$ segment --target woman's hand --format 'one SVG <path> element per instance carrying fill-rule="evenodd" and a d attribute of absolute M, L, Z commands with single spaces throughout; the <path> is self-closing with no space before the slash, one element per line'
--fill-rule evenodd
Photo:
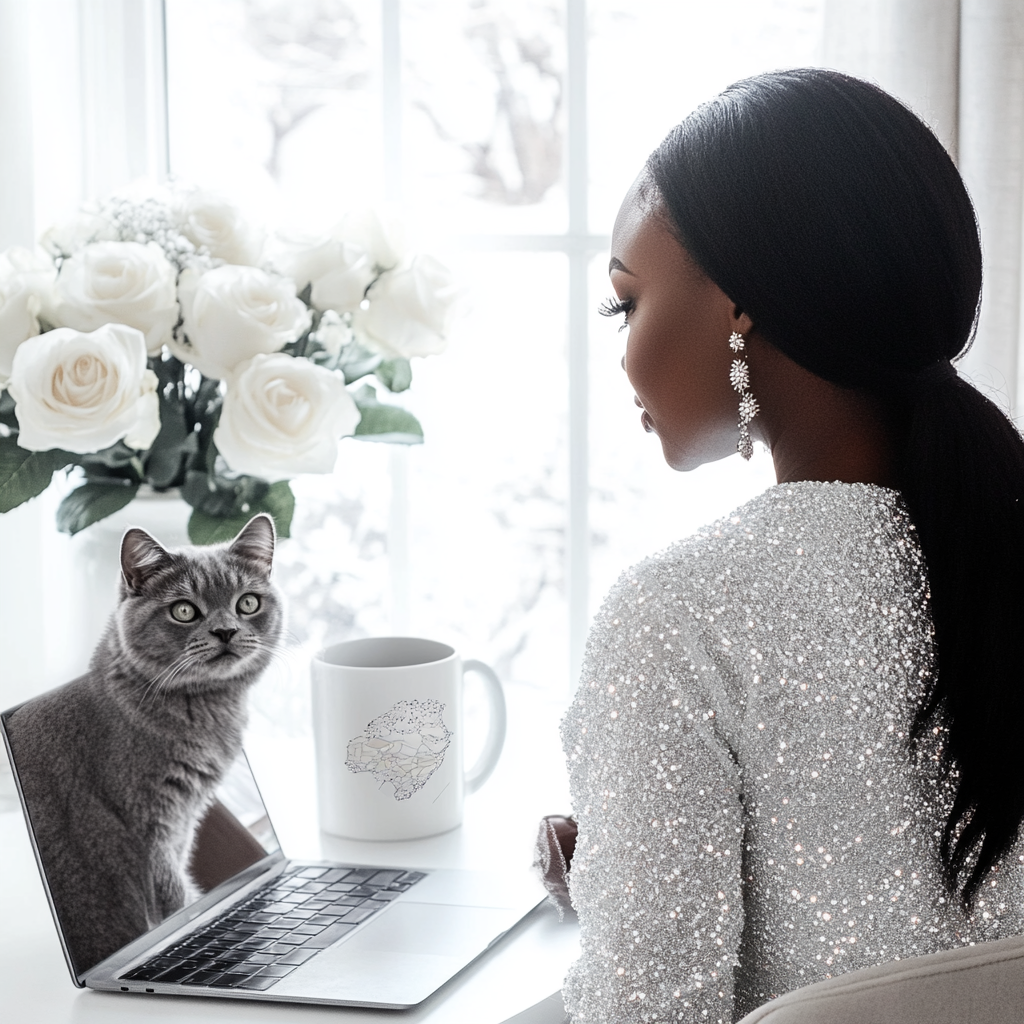
<path fill-rule="evenodd" d="M 567 884 L 567 876 L 576 844 L 577 823 L 571 816 L 551 815 L 542 818 L 539 826 L 533 867 L 538 870 L 550 900 L 558 909 L 560 921 L 564 916 L 564 912 L 571 908 Z"/>

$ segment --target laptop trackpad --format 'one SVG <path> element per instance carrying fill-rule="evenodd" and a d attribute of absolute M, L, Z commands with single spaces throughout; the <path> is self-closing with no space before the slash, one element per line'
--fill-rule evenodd
<path fill-rule="evenodd" d="M 519 920 L 522 913 L 507 909 L 398 902 L 360 932 L 319 954 L 271 990 L 276 995 L 298 994 L 353 1003 L 396 1007 L 416 1005 L 484 950 L 495 939 Z"/>

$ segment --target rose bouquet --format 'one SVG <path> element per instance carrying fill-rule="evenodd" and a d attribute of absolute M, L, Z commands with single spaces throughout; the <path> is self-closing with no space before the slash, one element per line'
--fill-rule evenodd
<path fill-rule="evenodd" d="M 177 490 L 192 508 L 188 533 L 197 544 L 231 537 L 254 512 L 269 511 L 286 537 L 295 503 L 288 481 L 298 474 L 331 472 L 343 436 L 407 444 L 422 441 L 421 426 L 407 410 L 379 401 L 378 392 L 402 393 L 412 382 L 410 359 L 441 351 L 456 291 L 447 269 L 429 255 L 404 256 L 392 228 L 370 213 L 348 217 L 331 235 L 318 239 L 263 238 L 226 202 L 205 192 L 179 187 L 139 200 L 114 198 L 44 235 L 38 252 L 15 249 L 0 254 L 0 513 L 44 491 L 57 470 L 81 467 L 81 481 L 63 500 L 57 514 L 59 529 L 73 534 L 127 505 L 144 484 L 158 491 Z"/>

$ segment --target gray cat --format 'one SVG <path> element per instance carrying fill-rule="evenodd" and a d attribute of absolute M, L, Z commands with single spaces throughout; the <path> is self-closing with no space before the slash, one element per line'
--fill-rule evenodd
<path fill-rule="evenodd" d="M 271 581 L 275 536 L 272 518 L 259 514 L 228 544 L 167 550 L 142 529 L 129 529 L 122 540 L 120 600 L 85 675 L 20 707 L 6 722 L 54 903 L 76 971 L 85 971 L 154 926 L 198 894 L 186 868 L 197 824 L 225 773 L 240 751 L 248 689 L 266 668 L 280 641 L 283 603 Z"/>

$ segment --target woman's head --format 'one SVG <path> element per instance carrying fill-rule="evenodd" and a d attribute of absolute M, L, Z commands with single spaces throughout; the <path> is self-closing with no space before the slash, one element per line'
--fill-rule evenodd
<path fill-rule="evenodd" d="M 685 471 L 732 454 L 736 449 L 737 396 L 730 383 L 730 367 L 733 356 L 726 341 L 734 331 L 746 334 L 753 324 L 684 251 L 657 205 L 643 176 L 629 192 L 614 225 L 609 275 L 618 299 L 610 311 L 624 311 L 630 329 L 623 366 L 634 388 L 645 428 L 659 437 L 667 463 L 675 469 Z"/>
<path fill-rule="evenodd" d="M 658 203 L 673 233 L 704 272 L 750 318 L 757 333 L 803 368 L 836 385 L 877 390 L 934 362 L 954 358 L 968 346 L 977 316 L 981 285 L 981 250 L 973 207 L 954 164 L 932 132 L 909 109 L 875 86 L 830 70 L 802 69 L 766 74 L 739 82 L 693 112 L 651 155 L 647 167 Z"/>

